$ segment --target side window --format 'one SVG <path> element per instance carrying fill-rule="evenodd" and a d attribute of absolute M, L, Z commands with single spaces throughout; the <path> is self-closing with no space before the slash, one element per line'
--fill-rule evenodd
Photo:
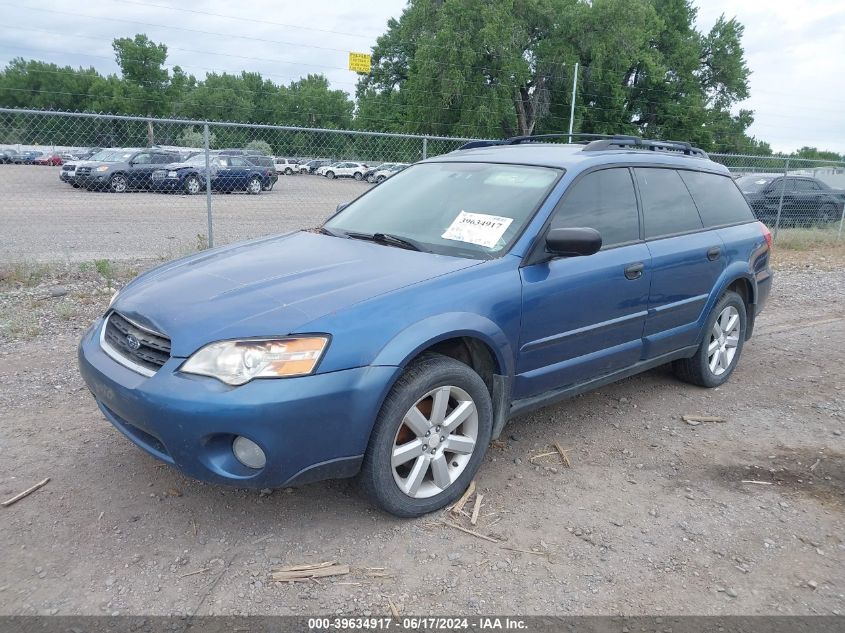
<path fill-rule="evenodd" d="M 682 170 L 678 172 L 692 195 L 704 225 L 710 227 L 736 223 L 753 221 L 754 217 L 744 197 L 731 177 L 708 173 Z"/>
<path fill-rule="evenodd" d="M 229 162 L 230 166 L 235 167 L 242 167 L 248 165 L 247 161 L 242 158 L 233 156 L 229 158 Z"/>
<path fill-rule="evenodd" d="M 635 193 L 631 177 L 627 168 L 611 168 L 590 173 L 580 179 L 566 194 L 555 210 L 551 224 L 551 228 L 584 227 L 594 228 L 601 233 L 603 248 L 639 239 L 639 220 Z"/>
<path fill-rule="evenodd" d="M 654 238 L 703 228 L 700 217 L 691 196 L 679 174 L 675 170 L 662 168 L 634 168 L 642 201 L 645 234 L 646 238 Z"/>
<path fill-rule="evenodd" d="M 177 157 L 169 154 L 158 153 L 152 155 L 152 162 L 155 164 L 166 164 L 172 162 L 176 162 Z"/>
<path fill-rule="evenodd" d="M 801 179 L 796 181 L 796 191 L 816 191 L 819 189 L 816 185 L 816 183 L 810 180 L 805 180 Z"/>
<path fill-rule="evenodd" d="M 151 155 L 146 153 L 142 153 L 135 156 L 132 160 L 133 164 L 151 164 Z"/>

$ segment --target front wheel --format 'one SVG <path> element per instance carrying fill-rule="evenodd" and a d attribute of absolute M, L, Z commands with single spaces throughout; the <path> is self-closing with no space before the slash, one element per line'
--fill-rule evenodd
<path fill-rule="evenodd" d="M 256 176 L 250 179 L 247 186 L 247 193 L 254 195 L 260 194 L 262 190 L 262 183 L 260 178 Z"/>
<path fill-rule="evenodd" d="M 359 480 L 362 489 L 381 508 L 399 517 L 415 517 L 440 509 L 455 500 L 464 492 L 479 468 L 491 438 L 492 428 L 492 407 L 490 394 L 482 378 L 470 367 L 454 359 L 437 354 L 426 354 L 407 368 L 388 395 L 377 418 L 365 455 Z"/>
<path fill-rule="evenodd" d="M 189 195 L 196 195 L 200 193 L 201 189 L 201 183 L 198 177 L 193 175 L 186 178 L 184 185 L 185 193 Z"/>
<path fill-rule="evenodd" d="M 111 192 L 118 193 L 125 193 L 128 188 L 128 182 L 126 177 L 120 174 L 117 174 L 110 179 L 108 186 Z"/>
<path fill-rule="evenodd" d="M 360 172 L 355 172 L 353 175 L 354 179 L 357 181 L 361 181 L 363 178 L 363 174 Z"/>
<path fill-rule="evenodd" d="M 284 171 L 285 175 L 293 175 L 293 169 L 289 167 L 287 167 Z"/>
<path fill-rule="evenodd" d="M 735 369 L 741 355 L 743 347 L 747 321 L 745 302 L 736 292 L 728 291 L 721 298 L 711 312 L 705 325 L 703 340 L 693 358 L 677 360 L 673 364 L 673 370 L 681 380 L 703 387 L 714 388 L 726 382 Z"/>
<path fill-rule="evenodd" d="M 829 224 L 835 220 L 837 215 L 837 210 L 835 205 L 831 204 L 826 204 L 821 207 L 819 217 L 819 223 L 823 225 Z"/>
<path fill-rule="evenodd" d="M 335 177 L 335 173 L 332 171 L 327 171 L 325 174 L 326 177 L 330 179 L 334 179 Z"/>

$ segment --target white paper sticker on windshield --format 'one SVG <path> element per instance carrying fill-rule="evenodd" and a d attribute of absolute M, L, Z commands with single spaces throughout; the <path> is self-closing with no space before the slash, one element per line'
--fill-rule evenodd
<path fill-rule="evenodd" d="M 489 248 L 494 248 L 514 219 L 505 217 L 461 211 L 452 223 L 442 235 L 443 239 L 465 242 Z"/>

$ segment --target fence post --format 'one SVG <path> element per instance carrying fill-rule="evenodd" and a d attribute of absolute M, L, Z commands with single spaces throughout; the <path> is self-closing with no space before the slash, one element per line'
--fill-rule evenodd
<path fill-rule="evenodd" d="M 843 229 L 843 222 L 845 222 L 845 204 L 843 204 L 843 207 L 840 220 L 838 231 L 837 241 L 841 241 Z"/>
<path fill-rule="evenodd" d="M 429 138 L 425 137 L 422 140 L 422 158 L 424 161 L 427 157 L 427 143 L 428 139 Z"/>
<path fill-rule="evenodd" d="M 780 194 L 776 219 L 774 230 L 773 240 L 777 239 L 782 210 L 782 207 L 785 190 L 787 183 L 787 177 L 789 165 L 789 160 L 788 156 L 785 160 L 784 173 L 783 181 Z"/>
<path fill-rule="evenodd" d="M 214 245 L 213 234 L 213 221 L 212 198 L 211 188 L 210 167 L 209 129 L 208 123 L 205 123 L 203 130 L 204 151 L 205 159 L 205 177 L 206 191 L 207 213 L 207 233 L 208 247 L 212 249 Z"/>

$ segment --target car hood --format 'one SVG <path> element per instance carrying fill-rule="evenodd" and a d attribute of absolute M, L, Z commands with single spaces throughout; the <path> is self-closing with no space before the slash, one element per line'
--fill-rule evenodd
<path fill-rule="evenodd" d="M 207 343 L 225 339 L 285 335 L 309 330 L 302 327 L 327 314 L 339 311 L 367 299 L 481 263 L 474 260 L 418 252 L 357 240 L 339 238 L 303 231 L 242 243 L 198 254 L 163 265 L 140 276 L 121 291 L 113 309 L 141 324 L 171 337 L 173 357 L 186 357 Z"/>

